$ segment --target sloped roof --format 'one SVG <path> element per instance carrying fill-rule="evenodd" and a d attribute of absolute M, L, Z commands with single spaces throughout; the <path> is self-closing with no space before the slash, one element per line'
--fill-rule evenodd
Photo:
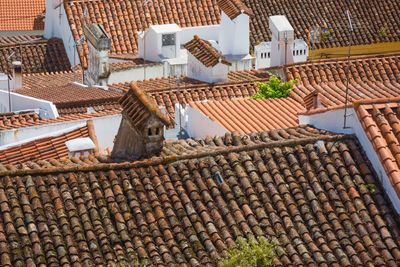
<path fill-rule="evenodd" d="M 164 106 L 172 118 L 174 115 L 176 103 L 187 104 L 194 101 L 211 100 L 221 100 L 246 97 L 253 95 L 258 90 L 256 83 L 258 81 L 264 81 L 268 79 L 269 75 L 266 73 L 253 70 L 254 71 L 242 71 L 230 72 L 228 75 L 228 82 L 217 84 L 210 84 L 185 77 L 169 77 L 150 79 L 143 81 L 137 81 L 138 87 L 145 91 L 150 96 L 156 100 L 158 106 Z M 112 84 L 110 88 L 117 90 L 125 91 L 129 90 L 129 83 Z"/>
<path fill-rule="evenodd" d="M 205 115 L 222 126 L 229 131 L 236 131 L 244 133 L 248 133 L 283 128 L 293 127 L 298 125 L 297 112 L 304 110 L 304 107 L 294 99 L 288 98 L 283 99 L 268 99 L 262 100 L 240 99 L 216 101 L 212 101 L 194 102 L 190 103 L 191 106 L 198 109 Z"/>
<path fill-rule="evenodd" d="M 348 100 L 349 102 L 361 99 L 368 98 L 395 97 L 400 95 L 400 54 L 376 55 L 354 57 L 351 58 L 350 66 Z M 347 59 L 343 59 L 315 61 L 306 62 L 284 67 L 284 71 L 288 79 L 298 79 L 299 83 L 294 86 L 291 96 L 300 102 L 306 96 L 315 90 L 318 90 L 324 98 L 324 103 L 330 106 L 341 105 L 345 103 L 345 97 L 347 73 Z"/>
<path fill-rule="evenodd" d="M 345 9 L 350 10 L 354 27 L 354 33 L 353 44 L 358 45 L 400 40 L 399 28 L 400 22 L 397 18 L 400 11 L 400 2 L 396 0 L 388 0 L 383 2 L 372 0 L 358 0 L 354 1 L 340 0 L 328 2 L 321 0 L 295 0 L 291 1 L 281 0 L 274 1 L 256 0 L 241 0 L 255 14 L 250 23 L 251 36 L 251 44 L 256 45 L 263 41 L 269 41 L 271 37 L 268 24 L 268 17 L 274 15 L 285 15 L 295 30 L 296 38 L 302 38 L 309 43 L 309 35 L 313 28 L 319 27 L 333 30 L 331 38 L 309 46 L 314 49 L 341 46 L 347 46 L 350 35 Z M 218 0 L 203 0 L 172 1 L 162 0 L 144 5 L 142 1 L 126 0 L 94 1 L 66 0 L 64 6 L 74 39 L 78 40 L 83 33 L 82 20 L 84 10 L 88 9 L 88 20 L 93 23 L 101 23 L 112 38 L 112 53 L 121 54 L 137 54 L 137 32 L 142 31 L 150 25 L 175 23 L 182 27 L 218 24 L 220 20 L 220 11 L 218 5 Z M 83 66 L 87 66 L 88 49 L 86 43 L 83 47 L 79 46 L 78 51 Z"/>
<path fill-rule="evenodd" d="M 391 208 L 382 191 L 379 182 L 354 140 L 337 136 L 269 142 L 219 149 L 206 154 L 201 153 L 121 163 L 99 163 L 95 158 L 92 163 L 78 159 L 74 165 L 40 168 L 6 169 L 0 165 L 0 201 L 3 215 L 0 221 L 0 241 L 3 246 L 2 265 L 35 264 L 69 264 L 96 265 L 142 263 L 161 266 L 185 264 L 191 266 L 217 265 L 239 237 L 251 238 L 264 235 L 277 245 L 277 257 L 273 260 L 276 266 L 299 265 L 338 265 L 342 266 L 371 265 L 396 266 L 400 260 L 399 240 L 400 236 L 398 217 Z M 372 194 L 367 184 L 376 184 L 376 189 Z"/>
<path fill-rule="evenodd" d="M 44 28 L 45 0 L 1 0 L 0 7 L 0 31 L 20 31 L 43 30 Z"/>
<path fill-rule="evenodd" d="M 238 16 L 243 13 L 248 15 L 250 16 L 254 16 L 254 14 L 251 9 L 246 6 L 241 0 L 218 0 L 218 5 L 219 7 L 229 18 L 233 20 L 234 19 Z"/>
<path fill-rule="evenodd" d="M 130 89 L 123 95 L 119 101 L 124 113 L 134 126 L 141 127 L 143 122 L 152 115 L 154 115 L 159 119 L 167 126 L 171 125 L 171 120 L 169 116 L 161 112 L 158 107 L 156 101 L 149 96 L 135 84 L 133 81 L 130 85 Z"/>
<path fill-rule="evenodd" d="M 22 62 L 22 71 L 24 74 L 39 73 L 68 71 L 72 69 L 62 41 L 61 39 L 54 38 L 47 40 L 41 36 L 33 35 L 29 36 L 0 37 L 0 72 L 7 73 L 12 73 L 12 67 L 11 62 L 17 60 Z"/>
<path fill-rule="evenodd" d="M 188 51 L 191 54 L 198 60 L 207 67 L 213 67 L 220 63 L 227 65 L 231 65 L 231 63 L 226 60 L 224 56 L 211 45 L 211 43 L 205 40 L 202 40 L 199 36 L 195 35 L 193 39 L 184 45 L 184 46 Z"/>
<path fill-rule="evenodd" d="M 400 97 L 394 98 L 365 100 L 357 102 L 355 104 L 358 117 L 369 139 L 373 145 L 380 160 L 399 198 L 400 198 L 400 142 L 399 138 L 400 132 L 400 119 L 399 115 L 400 109 Z"/>
<path fill-rule="evenodd" d="M 64 142 L 75 139 L 85 137 L 89 137 L 89 131 L 87 126 L 55 136 L 43 138 L 19 145 L 10 147 L 6 149 L 0 151 L 0 163 L 4 164 L 8 164 L 23 163 L 29 161 L 52 159 L 57 159 L 69 156 L 68 155 L 68 149 Z"/>

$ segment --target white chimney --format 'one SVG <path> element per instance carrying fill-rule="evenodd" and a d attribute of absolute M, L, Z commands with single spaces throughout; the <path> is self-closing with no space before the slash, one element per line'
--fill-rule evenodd
<path fill-rule="evenodd" d="M 269 16 L 269 27 L 272 33 L 271 50 L 271 67 L 283 65 L 290 64 L 294 62 L 293 55 L 292 50 L 293 52 L 294 34 L 294 30 L 285 16 L 280 15 L 278 16 Z"/>
<path fill-rule="evenodd" d="M 89 51 L 88 66 L 84 73 L 85 78 L 84 83 L 89 86 L 93 86 L 95 85 L 102 86 L 106 86 L 108 78 L 110 74 L 109 62 L 109 58 L 108 54 L 111 47 L 111 40 L 101 25 L 97 24 L 90 24 L 84 26 L 84 31 L 86 38 L 88 42 Z"/>
<path fill-rule="evenodd" d="M 13 75 L 12 80 L 13 78 L 12 85 L 13 92 L 14 91 L 22 88 L 22 63 L 19 61 L 13 61 L 12 64 L 13 71 Z"/>
<path fill-rule="evenodd" d="M 85 138 L 78 138 L 70 140 L 65 142 L 66 147 L 67 146 L 69 153 L 68 153 L 70 157 L 89 156 L 87 155 L 93 154 L 95 149 L 96 149 L 96 146 L 92 140 L 88 137 L 83 137 Z"/>
<path fill-rule="evenodd" d="M 218 49 L 210 41 L 202 40 L 199 36 L 195 35 L 193 39 L 189 42 L 184 45 L 188 52 L 187 75 L 190 79 L 191 78 L 209 83 L 224 82 L 228 80 L 229 67 L 231 63 L 227 61 Z"/>

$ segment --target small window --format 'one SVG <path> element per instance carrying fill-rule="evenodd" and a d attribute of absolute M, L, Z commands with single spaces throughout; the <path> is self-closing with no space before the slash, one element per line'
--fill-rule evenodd
<path fill-rule="evenodd" d="M 163 34 L 162 37 L 162 46 L 170 46 L 175 45 L 175 34 Z"/>
<path fill-rule="evenodd" d="M 154 134 L 159 135 L 160 133 L 160 128 L 156 128 L 156 133 Z"/>
<path fill-rule="evenodd" d="M 268 52 L 268 58 L 270 58 L 270 52 Z"/>
<path fill-rule="evenodd" d="M 306 50 L 304 50 L 303 54 L 306 55 Z"/>
<path fill-rule="evenodd" d="M 148 136 L 151 136 L 152 134 L 152 129 L 150 128 L 148 128 Z"/>

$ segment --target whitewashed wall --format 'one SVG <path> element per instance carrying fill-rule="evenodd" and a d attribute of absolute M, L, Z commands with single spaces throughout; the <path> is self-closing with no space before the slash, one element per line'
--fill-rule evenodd
<path fill-rule="evenodd" d="M 197 109 L 187 106 L 185 110 L 186 126 L 186 130 L 190 138 L 204 138 L 208 136 L 221 136 L 228 132 L 228 130 L 218 123 L 212 120 L 205 115 Z"/>

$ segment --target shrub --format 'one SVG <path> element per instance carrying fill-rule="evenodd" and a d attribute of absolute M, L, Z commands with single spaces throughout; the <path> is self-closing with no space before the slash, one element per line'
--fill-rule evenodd
<path fill-rule="evenodd" d="M 258 240 L 252 239 L 247 240 L 242 238 L 237 240 L 237 247 L 233 248 L 228 251 L 228 256 L 222 263 L 222 267 L 264 267 L 271 266 L 273 259 L 276 255 L 275 250 L 275 245 L 271 243 L 264 237 L 260 237 Z"/>
<path fill-rule="evenodd" d="M 293 88 L 293 85 L 298 81 L 294 80 L 291 80 L 287 82 L 284 82 L 276 76 L 272 75 L 269 79 L 269 81 L 267 82 L 263 82 L 257 83 L 259 90 L 255 95 L 250 98 L 254 99 L 258 99 L 279 98 L 284 98 L 288 96 Z"/>

